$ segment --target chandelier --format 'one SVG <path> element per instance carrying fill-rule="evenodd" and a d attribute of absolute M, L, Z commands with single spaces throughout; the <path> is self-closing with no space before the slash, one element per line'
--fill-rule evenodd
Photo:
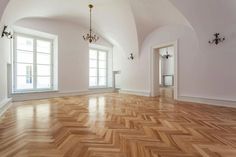
<path fill-rule="evenodd" d="M 173 56 L 171 55 L 170 55 L 168 51 L 168 46 L 166 49 L 166 54 L 161 56 L 163 57 L 161 58 L 168 59 L 171 57 Z"/>
<path fill-rule="evenodd" d="M 88 35 L 84 35 L 83 38 L 85 41 L 89 41 L 89 43 L 95 42 L 100 39 L 99 38 L 99 37 L 92 33 L 92 14 L 91 16 L 92 12 L 92 8 L 95 7 L 91 4 L 88 5 L 90 6 L 88 6 L 90 10 L 90 28 L 89 33 L 86 34 Z"/>

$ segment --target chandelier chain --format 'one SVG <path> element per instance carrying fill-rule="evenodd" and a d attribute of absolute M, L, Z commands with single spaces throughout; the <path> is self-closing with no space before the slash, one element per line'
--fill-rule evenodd
<path fill-rule="evenodd" d="M 83 36 L 83 37 L 85 41 L 89 41 L 89 43 L 95 42 L 100 39 L 99 38 L 99 37 L 94 34 L 93 36 L 92 25 L 92 11 L 93 5 L 91 4 L 89 4 L 90 14 L 90 22 L 89 33 L 87 35 Z"/>

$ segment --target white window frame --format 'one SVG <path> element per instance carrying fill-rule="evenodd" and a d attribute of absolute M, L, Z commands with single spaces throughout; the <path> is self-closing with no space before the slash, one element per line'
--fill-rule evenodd
<path fill-rule="evenodd" d="M 53 39 L 41 37 L 23 33 L 19 33 L 15 32 L 14 34 L 13 47 L 13 93 L 24 93 L 48 91 L 53 91 L 54 87 L 54 41 Z M 29 38 L 32 38 L 33 40 L 33 64 L 32 62 L 33 68 L 33 88 L 31 89 L 17 89 L 17 36 Z M 51 50 L 50 54 L 51 58 L 50 71 L 50 83 L 51 87 L 49 88 L 37 88 L 37 53 L 41 53 L 42 52 L 37 52 L 37 40 L 47 41 L 51 43 Z"/>
<path fill-rule="evenodd" d="M 90 47 L 89 50 L 89 89 L 95 89 L 104 88 L 108 88 L 108 52 L 109 54 L 108 50 L 101 49 L 97 48 L 94 48 Z M 90 86 L 90 50 L 98 51 L 97 52 L 97 69 L 96 67 L 97 71 L 97 86 Z M 106 71 L 106 85 L 104 86 L 99 86 L 99 68 L 100 70 L 99 65 L 99 51 L 105 52 L 106 54 L 106 69 L 105 67 Z"/>

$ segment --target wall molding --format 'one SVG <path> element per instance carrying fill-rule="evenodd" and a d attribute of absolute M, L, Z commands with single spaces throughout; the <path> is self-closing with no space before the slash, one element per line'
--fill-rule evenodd
<path fill-rule="evenodd" d="M 143 96 L 150 97 L 150 91 L 137 90 L 125 89 L 121 89 L 120 88 L 119 93 L 126 94 L 134 95 Z"/>
<path fill-rule="evenodd" d="M 114 90 L 113 88 L 110 88 L 106 89 L 93 89 L 77 91 L 62 91 L 64 92 L 56 91 L 49 92 L 31 93 L 13 94 L 12 96 L 12 100 L 13 102 L 22 101 L 32 100 L 45 99 L 60 97 L 67 96 L 74 96 L 87 95 L 92 94 L 109 93 L 114 92 Z"/>
<path fill-rule="evenodd" d="M 61 92 L 53 91 L 55 92 L 35 93 L 28 93 L 18 94 L 14 94 L 12 99 L 6 99 L 0 102 L 0 116 L 8 109 L 12 101 L 14 102 L 17 101 L 38 100 L 36 99 L 46 99 L 58 97 L 69 96 L 73 96 L 88 95 L 92 94 L 111 93 L 116 91 L 112 88 L 107 88 L 109 89 L 93 89 L 77 91 L 67 91 Z M 181 102 L 198 103 L 204 105 L 209 105 L 227 107 L 231 107 L 236 108 L 236 101 L 230 100 L 221 100 L 206 98 L 197 97 L 189 96 L 178 96 L 178 99 L 175 100 Z M 119 93 L 126 94 L 141 96 L 150 97 L 151 95 L 150 91 L 138 90 L 125 89 L 121 89 L 120 91 L 119 89 Z"/>
<path fill-rule="evenodd" d="M 178 99 L 175 100 L 181 102 L 198 103 L 200 105 L 210 105 L 214 106 L 227 107 L 236 108 L 236 101 L 230 100 L 221 100 L 206 98 L 199 97 L 187 96 L 178 96 Z M 151 95 L 150 91 L 134 90 L 126 89 L 122 89 L 118 91 L 120 92 L 118 93 L 127 94 L 141 96 L 143 96 L 150 97 Z"/>
<path fill-rule="evenodd" d="M 4 113 L 5 113 L 7 109 L 11 106 L 12 99 L 10 97 L 9 99 L 5 99 L 0 102 L 0 118 L 3 114 Z"/>
<path fill-rule="evenodd" d="M 229 107 L 236 108 L 236 101 L 228 100 L 221 100 L 206 98 L 197 97 L 185 96 L 179 96 L 177 100 L 177 101 L 186 102 L 198 103 L 204 105 L 204 104 L 207 105 L 219 106 L 224 107 Z"/>

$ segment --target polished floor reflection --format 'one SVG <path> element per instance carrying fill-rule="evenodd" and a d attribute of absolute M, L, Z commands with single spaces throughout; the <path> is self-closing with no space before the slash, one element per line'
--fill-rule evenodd
<path fill-rule="evenodd" d="M 160 93 L 161 97 L 165 98 L 169 98 L 173 99 L 174 97 L 174 87 L 161 87 L 160 89 Z"/>
<path fill-rule="evenodd" d="M 8 110 L 0 120 L 0 157 L 7 157 L 15 156 L 19 157 L 121 157 L 197 157 L 201 156 L 208 157 L 236 157 L 236 109 L 188 103 L 176 103 L 169 97 L 151 98 L 112 93 L 108 94 L 56 98 L 47 100 L 28 101 L 16 103 Z"/>

